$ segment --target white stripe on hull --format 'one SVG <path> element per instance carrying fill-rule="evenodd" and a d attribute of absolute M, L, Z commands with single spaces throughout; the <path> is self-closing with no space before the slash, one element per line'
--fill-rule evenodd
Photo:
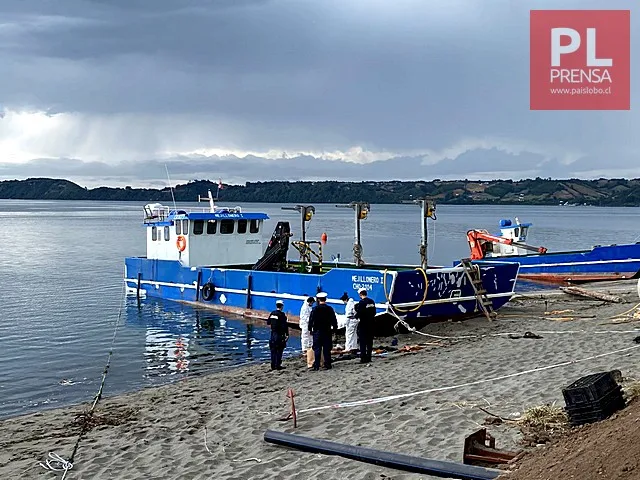
<path fill-rule="evenodd" d="M 468 296 L 466 297 L 457 297 L 447 298 L 432 300 L 425 301 L 424 305 L 440 304 L 445 303 L 456 303 L 476 300 L 476 296 Z M 510 297 L 514 295 L 513 291 L 509 292 L 494 294 L 487 294 L 486 297 L 490 299 L 495 298 Z M 419 300 L 418 302 L 404 303 L 394 304 L 394 307 L 402 308 L 407 307 L 417 306 L 423 304 Z M 388 304 L 384 304 L 385 306 Z"/>
<path fill-rule="evenodd" d="M 420 305 L 430 305 L 446 303 L 456 303 L 476 300 L 476 296 L 468 296 L 466 297 L 454 297 L 432 300 L 394 304 L 394 306 L 399 308 L 414 307 Z M 306 300 L 307 296 L 284 293 L 258 292 L 251 289 L 251 295 L 256 296 L 298 300 Z M 141 280 L 140 284 L 174 287 L 184 289 L 196 289 L 196 284 L 187 284 L 164 282 L 145 280 Z M 229 293 L 233 293 L 245 295 L 248 293 L 247 289 L 233 289 L 221 287 L 215 287 L 216 292 Z M 493 298 L 500 298 L 514 295 L 514 291 L 501 293 L 485 295 L 490 299 Z M 326 303 L 330 303 L 342 305 L 344 302 L 339 299 L 328 299 Z M 389 303 L 376 303 L 376 308 L 385 309 L 389 308 Z M 138 280 L 133 278 L 126 278 L 125 281 L 137 285 Z M 135 286 L 132 290 L 135 291 Z"/>
<path fill-rule="evenodd" d="M 593 261 L 573 262 L 557 263 L 535 264 L 520 264 L 520 268 L 528 268 L 551 267 L 565 266 L 578 265 L 592 265 L 596 264 L 617 263 L 627 263 L 640 262 L 640 259 L 622 259 L 618 260 L 603 260 Z M 505 260 L 484 260 L 484 259 L 480 262 L 487 263 L 505 263 Z M 511 263 L 519 263 L 519 262 L 512 261 Z"/>

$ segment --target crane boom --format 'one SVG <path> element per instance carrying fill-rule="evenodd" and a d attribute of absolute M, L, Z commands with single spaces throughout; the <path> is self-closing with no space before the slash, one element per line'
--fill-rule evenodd
<path fill-rule="evenodd" d="M 483 230 L 469 230 L 467 233 L 467 237 L 471 251 L 471 259 L 474 260 L 484 259 L 487 250 L 486 245 L 488 243 L 495 243 L 514 246 L 530 251 L 542 254 L 546 253 L 547 249 L 543 247 L 532 246 L 524 243 L 514 241 L 513 239 L 492 235 Z"/>

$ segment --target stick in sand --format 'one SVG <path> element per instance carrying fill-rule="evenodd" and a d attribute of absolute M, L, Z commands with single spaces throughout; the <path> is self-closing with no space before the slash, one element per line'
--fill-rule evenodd
<path fill-rule="evenodd" d="M 620 297 L 600 292 L 594 291 L 589 291 L 585 289 L 577 287 L 561 287 L 560 289 L 564 292 L 570 294 L 597 299 L 607 302 L 617 303 L 621 303 L 623 301 Z"/>

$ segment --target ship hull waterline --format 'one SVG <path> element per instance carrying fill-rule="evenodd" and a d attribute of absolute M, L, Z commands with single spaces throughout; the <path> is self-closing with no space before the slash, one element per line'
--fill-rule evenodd
<path fill-rule="evenodd" d="M 253 319 L 265 319 L 274 308 L 277 298 L 285 302 L 285 311 L 291 324 L 297 325 L 299 312 L 305 300 L 321 291 L 328 293 L 327 303 L 335 309 L 337 314 L 344 314 L 345 304 L 339 299 L 345 292 L 358 302 L 357 290 L 364 287 L 376 304 L 378 329 L 386 331 L 401 318 L 414 328 L 421 328 L 429 323 L 449 319 L 464 319 L 481 314 L 471 283 L 461 267 L 446 268 L 393 270 L 375 267 L 361 268 L 339 265 L 322 274 L 259 271 L 230 267 L 187 267 L 176 261 L 149 259 L 142 257 L 127 257 L 125 261 L 125 282 L 128 293 L 174 301 Z M 495 311 L 509 301 L 514 294 L 519 268 L 517 263 L 494 263 L 481 267 L 481 279 Z M 207 298 L 203 297 L 205 285 L 209 285 Z M 425 274 L 427 279 L 425 293 Z"/>

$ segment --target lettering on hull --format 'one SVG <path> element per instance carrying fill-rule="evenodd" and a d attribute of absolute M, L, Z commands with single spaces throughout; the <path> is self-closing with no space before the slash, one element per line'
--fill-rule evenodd
<path fill-rule="evenodd" d="M 352 285 L 353 289 L 357 291 L 362 288 L 366 289 L 368 291 L 372 291 L 374 284 L 378 285 L 382 283 L 382 277 L 378 276 L 353 275 L 351 278 L 352 280 Z"/>

